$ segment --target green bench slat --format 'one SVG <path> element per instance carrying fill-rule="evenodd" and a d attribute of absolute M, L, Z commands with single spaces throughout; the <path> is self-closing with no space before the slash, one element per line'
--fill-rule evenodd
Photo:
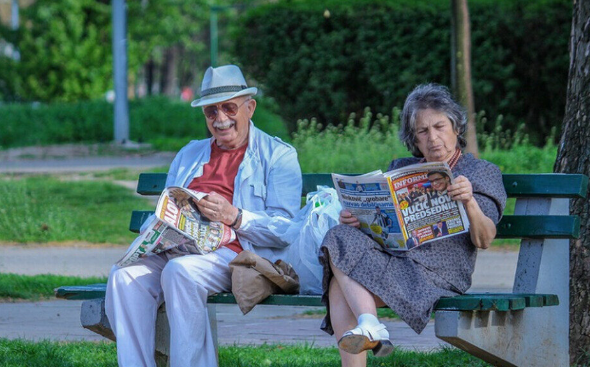
<path fill-rule="evenodd" d="M 141 226 L 150 215 L 154 213 L 154 211 L 137 211 L 137 210 L 132 212 L 129 228 L 130 231 L 135 233 L 139 233 Z"/>
<path fill-rule="evenodd" d="M 333 187 L 333 182 L 330 174 L 326 173 L 321 173 L 319 174 L 303 174 L 303 183 L 302 196 L 305 197 L 308 193 L 312 192 L 317 191 L 317 186 L 320 185 L 331 187 Z"/>
<path fill-rule="evenodd" d="M 273 305 L 307 306 L 324 306 L 321 302 L 321 297 L 317 295 L 293 295 L 275 294 L 270 296 L 258 304 Z M 208 297 L 208 303 L 221 304 L 236 304 L 235 297 L 230 293 L 222 293 Z"/>
<path fill-rule="evenodd" d="M 580 219 L 576 216 L 519 216 L 509 215 L 503 217 L 497 227 L 497 238 L 579 238 L 580 232 Z M 141 225 L 153 211 L 133 211 L 129 229 L 133 232 L 138 233 Z"/>
<path fill-rule="evenodd" d="M 139 177 L 137 189 L 137 193 L 144 195 L 158 195 L 162 192 L 165 187 L 167 173 L 140 173 Z"/>
<path fill-rule="evenodd" d="M 579 238 L 580 232 L 580 219 L 576 216 L 538 216 L 528 215 L 524 216 L 518 215 L 508 215 L 503 217 L 497 226 L 497 233 L 496 238 L 566 238 L 570 239 L 575 238 Z"/>
<path fill-rule="evenodd" d="M 533 307 L 554 306 L 559 304 L 558 296 L 550 294 L 535 294 L 484 293 L 480 294 L 467 294 L 459 296 L 441 298 L 434 309 L 439 310 L 464 311 L 498 311 L 521 310 L 527 307 Z M 55 290 L 56 297 L 71 300 L 84 300 L 104 297 L 106 289 L 106 284 L 95 284 L 86 286 L 62 286 Z M 276 294 L 270 296 L 259 304 L 270 305 L 313 306 L 322 306 L 320 295 L 286 295 Z M 208 297 L 208 303 L 221 304 L 236 304 L 235 297 L 230 293 L 223 293 Z"/>
<path fill-rule="evenodd" d="M 62 286 L 55 289 L 55 294 L 57 298 L 65 299 L 70 300 L 85 300 L 89 299 L 102 298 L 105 296 L 106 288 L 106 282 L 101 284 L 95 284 L 83 286 Z"/>
<path fill-rule="evenodd" d="M 482 311 L 498 311 L 521 310 L 527 307 L 534 307 L 555 306 L 559 304 L 558 296 L 551 294 L 535 294 L 483 293 L 481 294 L 467 294 L 455 297 L 441 298 L 434 309 L 439 310 L 462 311 L 473 311 L 477 310 Z"/>
<path fill-rule="evenodd" d="M 542 197 L 583 198 L 586 196 L 588 188 L 588 177 L 580 174 L 503 174 L 503 180 L 505 188 L 509 197 Z M 142 173 L 139 178 L 137 192 L 142 195 L 159 195 L 165 186 L 167 173 Z M 316 190 L 317 185 L 333 186 L 330 173 L 311 173 L 309 174 L 303 174 L 303 197 L 308 193 Z"/>
<path fill-rule="evenodd" d="M 588 186 L 588 177 L 581 174 L 555 174 L 503 174 L 503 180 L 506 191 L 509 197 L 525 197 L 578 198 L 582 198 L 586 197 Z"/>

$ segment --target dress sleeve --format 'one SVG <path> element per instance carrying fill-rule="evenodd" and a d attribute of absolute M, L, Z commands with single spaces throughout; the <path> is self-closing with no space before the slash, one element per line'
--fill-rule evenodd
<path fill-rule="evenodd" d="M 500 221 L 501 217 L 506 205 L 507 195 L 503 184 L 501 171 L 497 166 L 489 162 L 483 160 L 478 162 L 476 166 L 467 177 L 471 182 L 473 189 L 473 194 L 480 207 L 484 214 L 496 224 Z"/>

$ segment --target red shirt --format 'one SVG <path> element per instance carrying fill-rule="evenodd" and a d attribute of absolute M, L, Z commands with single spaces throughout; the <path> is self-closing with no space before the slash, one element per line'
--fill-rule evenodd
<path fill-rule="evenodd" d="M 234 184 L 239 166 L 242 161 L 248 144 L 234 150 L 225 150 L 220 148 L 213 142 L 211 146 L 211 152 L 210 161 L 203 166 L 203 175 L 193 179 L 187 188 L 207 193 L 214 191 L 222 196 L 231 203 L 233 202 Z M 243 249 L 237 239 L 225 246 L 239 254 Z"/>

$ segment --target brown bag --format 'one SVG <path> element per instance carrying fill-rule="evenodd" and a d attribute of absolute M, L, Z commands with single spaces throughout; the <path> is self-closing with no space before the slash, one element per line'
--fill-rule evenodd
<path fill-rule="evenodd" d="M 241 311 L 246 314 L 257 304 L 265 299 L 272 294 L 295 294 L 299 292 L 299 281 L 298 276 L 291 265 L 281 260 L 277 260 L 274 264 L 267 259 L 261 257 L 249 251 L 244 250 L 233 259 L 229 264 L 232 275 L 232 292 L 236 300 Z"/>

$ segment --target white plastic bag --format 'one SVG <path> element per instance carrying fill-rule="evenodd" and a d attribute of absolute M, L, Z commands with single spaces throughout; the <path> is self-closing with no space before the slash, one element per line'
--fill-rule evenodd
<path fill-rule="evenodd" d="M 326 233 L 329 229 L 338 224 L 339 215 L 342 208 L 335 189 L 324 186 L 318 186 L 318 191 L 309 193 L 306 198 L 306 204 L 292 220 L 281 218 L 273 219 L 269 225 L 270 231 L 284 241 L 289 243 L 280 258 L 291 264 L 299 276 L 300 286 L 300 294 L 321 294 L 323 270 L 318 260 L 319 248 Z"/>

